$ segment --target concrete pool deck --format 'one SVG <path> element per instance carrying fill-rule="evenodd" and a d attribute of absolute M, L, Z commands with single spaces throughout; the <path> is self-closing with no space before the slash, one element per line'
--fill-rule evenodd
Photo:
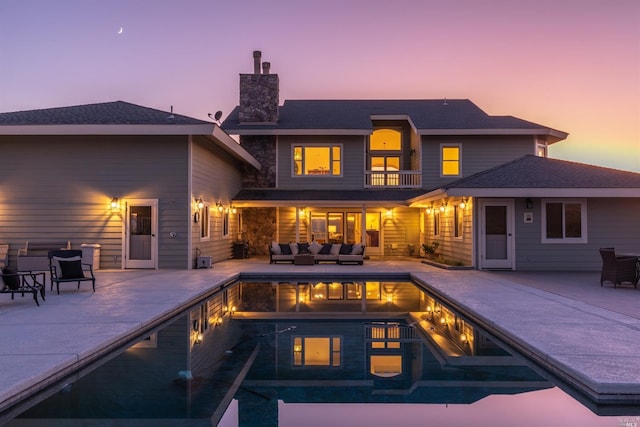
<path fill-rule="evenodd" d="M 289 264 L 269 264 L 265 257 L 215 263 L 212 269 L 170 270 L 97 271 L 96 293 L 91 292 L 90 284 L 82 283 L 79 292 L 72 283 L 62 287 L 60 296 L 47 290 L 46 301 L 37 306 L 30 295 L 13 300 L 7 295 L 0 298 L 0 414 L 38 391 L 132 340 L 144 329 L 152 328 L 199 301 L 214 289 L 237 278 L 240 273 L 258 276 L 281 276 L 306 275 L 310 278 L 325 275 L 375 276 L 381 274 L 407 274 L 459 307 L 473 312 L 472 319 L 481 326 L 497 330 L 498 338 L 538 362 L 556 367 L 558 376 L 570 384 L 580 386 L 603 403 L 623 403 L 640 405 L 640 288 L 599 286 L 599 272 L 489 272 L 470 270 L 444 270 L 423 264 L 418 259 L 370 260 L 362 266 L 326 264 L 310 266 L 296 266 Z"/>

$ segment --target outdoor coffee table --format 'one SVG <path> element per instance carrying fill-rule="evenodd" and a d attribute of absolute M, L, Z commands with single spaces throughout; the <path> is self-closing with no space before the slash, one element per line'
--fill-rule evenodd
<path fill-rule="evenodd" d="M 314 256 L 310 254 L 299 254 L 294 256 L 294 265 L 314 265 L 315 261 L 314 260 Z"/>

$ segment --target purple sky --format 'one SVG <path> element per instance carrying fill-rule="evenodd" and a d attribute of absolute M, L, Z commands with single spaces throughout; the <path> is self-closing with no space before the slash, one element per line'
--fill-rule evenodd
<path fill-rule="evenodd" d="M 173 104 L 175 112 L 207 120 L 207 114 L 222 110 L 225 117 L 238 102 L 238 74 L 253 72 L 252 50 L 262 50 L 264 60 L 272 63 L 271 71 L 280 75 L 281 103 L 284 99 L 363 98 L 469 98 L 490 114 L 515 116 L 568 132 L 569 138 L 551 149 L 551 156 L 640 172 L 640 0 L 540 0 L 534 1 L 488 0 L 437 1 L 425 0 L 243 0 L 108 0 L 0 0 L 0 112 L 122 100 L 167 111 Z"/>

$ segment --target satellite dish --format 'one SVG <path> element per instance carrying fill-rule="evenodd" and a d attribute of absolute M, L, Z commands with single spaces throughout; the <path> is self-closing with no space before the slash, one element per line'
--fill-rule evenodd
<path fill-rule="evenodd" d="M 221 119 L 222 115 L 222 111 L 218 111 L 216 112 L 214 117 L 216 121 L 219 121 Z"/>

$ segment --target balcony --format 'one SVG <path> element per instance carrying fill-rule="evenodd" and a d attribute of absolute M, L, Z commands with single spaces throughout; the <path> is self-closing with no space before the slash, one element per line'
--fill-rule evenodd
<path fill-rule="evenodd" d="M 365 188 L 421 188 L 421 183 L 422 171 L 365 171 Z"/>

